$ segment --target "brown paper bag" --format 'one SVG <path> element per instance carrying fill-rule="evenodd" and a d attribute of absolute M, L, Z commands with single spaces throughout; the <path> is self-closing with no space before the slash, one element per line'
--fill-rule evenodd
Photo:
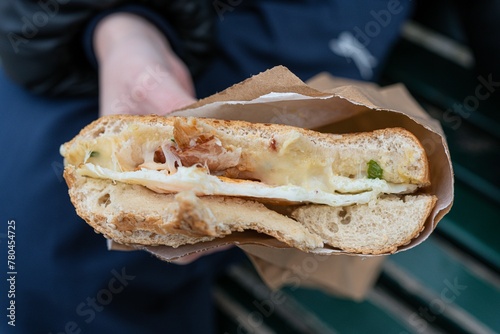
<path fill-rule="evenodd" d="M 396 126 L 408 129 L 420 140 L 428 156 L 432 184 L 427 191 L 437 196 L 438 200 L 420 235 L 408 244 L 401 247 L 397 251 L 407 250 L 424 241 L 434 229 L 439 221 L 451 208 L 453 200 L 453 173 L 447 144 L 440 124 L 421 109 L 401 84 L 382 88 L 372 84 L 334 78 L 327 74 L 320 74 L 306 84 L 281 65 L 235 85 L 219 93 L 202 100 L 174 114 L 180 116 L 194 116 L 255 122 L 287 124 L 327 132 L 343 133 L 365 131 Z M 284 244 L 271 237 L 253 232 L 242 232 L 209 242 L 175 248 L 162 246 L 148 247 L 139 246 L 133 249 L 143 249 L 166 261 L 171 261 L 187 255 L 230 244 L 237 245 L 247 253 L 265 282 L 274 289 L 286 284 L 295 284 L 320 288 L 328 292 L 356 299 L 362 298 L 370 288 L 377 276 L 384 257 L 353 254 L 336 249 L 324 248 L 311 253 L 305 253 Z M 118 249 L 112 242 L 109 249 Z"/>

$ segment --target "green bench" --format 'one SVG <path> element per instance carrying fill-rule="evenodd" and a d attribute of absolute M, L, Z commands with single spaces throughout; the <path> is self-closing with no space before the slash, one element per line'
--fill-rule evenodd
<path fill-rule="evenodd" d="M 297 289 L 282 288 L 283 302 L 266 308 L 271 293 L 262 282 L 249 263 L 236 266 L 220 278 L 215 293 L 221 333 L 484 333 L 500 332 L 500 175 L 497 164 L 500 159 L 500 105 L 493 99 L 484 99 L 474 104 L 475 89 L 481 82 L 471 69 L 438 54 L 403 34 L 387 64 L 381 84 L 404 83 L 413 95 L 430 114 L 441 122 L 447 136 L 455 173 L 455 202 L 451 211 L 440 223 L 429 239 L 413 249 L 390 256 L 384 264 L 382 272 L 374 288 L 362 303 L 331 296 L 317 290 L 301 288 Z M 465 103 L 477 107 L 465 114 L 459 107 Z"/>

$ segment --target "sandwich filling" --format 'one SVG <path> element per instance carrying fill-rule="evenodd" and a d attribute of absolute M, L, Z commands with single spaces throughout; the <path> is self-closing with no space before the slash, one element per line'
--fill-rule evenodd
<path fill-rule="evenodd" d="M 382 194 L 401 194 L 414 192 L 419 186 L 410 182 L 396 183 L 384 179 L 383 168 L 373 159 L 360 159 L 350 175 L 338 175 L 333 167 L 346 162 L 338 153 L 324 154 L 329 151 L 297 130 L 273 134 L 270 139 L 256 136 L 252 132 L 245 136 L 234 136 L 229 130 L 223 131 L 192 118 L 176 118 L 170 129 L 149 124 L 133 123 L 123 123 L 110 133 L 96 134 L 73 149 L 62 148 L 66 163 L 77 166 L 77 173 L 84 176 L 142 185 L 156 192 L 173 193 L 189 190 L 199 195 L 214 195 L 248 197 L 282 203 L 313 203 L 340 206 L 366 203 Z M 417 158 L 409 156 L 409 160 Z"/>

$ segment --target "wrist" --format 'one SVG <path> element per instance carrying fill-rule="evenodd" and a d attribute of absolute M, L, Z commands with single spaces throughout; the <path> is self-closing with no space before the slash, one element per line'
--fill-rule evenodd
<path fill-rule="evenodd" d="M 98 62 L 101 63 L 111 56 L 116 52 L 123 52 L 126 50 L 137 52 L 145 51 L 164 59 L 172 52 L 168 42 L 161 32 L 151 23 L 145 19 L 137 15 L 128 13 L 115 13 L 105 17 L 97 24 L 94 34 L 94 48 Z"/>

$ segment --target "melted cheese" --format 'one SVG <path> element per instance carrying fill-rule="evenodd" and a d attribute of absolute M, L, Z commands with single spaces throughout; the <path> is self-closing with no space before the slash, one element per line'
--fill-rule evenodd
<path fill-rule="evenodd" d="M 232 142 L 223 143 L 231 150 L 242 150 L 244 178 L 261 181 L 255 181 L 225 178 L 209 174 L 205 168 L 179 166 L 177 172 L 169 174 L 162 170 L 154 160 L 154 151 L 169 142 L 174 130 L 140 124 L 124 125 L 119 134 L 92 138 L 64 153 L 66 163 L 78 166 L 78 171 L 81 175 L 146 186 L 156 192 L 173 193 L 189 190 L 199 195 L 217 195 L 260 198 L 292 202 L 304 202 L 340 206 L 366 203 L 382 194 L 411 193 L 417 189 L 417 185 L 407 184 L 396 184 L 379 179 L 367 179 L 366 174 L 366 163 L 360 162 L 360 166 L 351 166 L 342 169 L 354 171 L 351 177 L 335 175 L 332 166 L 348 163 L 335 152 L 328 155 L 311 139 L 303 136 L 298 131 L 292 131 L 273 137 L 273 146 L 266 141 L 240 141 L 236 147 Z"/>
<path fill-rule="evenodd" d="M 180 167 L 175 174 L 168 175 L 158 171 L 143 169 L 135 171 L 119 172 L 89 163 L 80 166 L 78 173 L 85 176 L 112 180 L 126 183 L 143 185 L 154 191 L 164 193 L 174 193 L 188 190 L 200 195 L 217 195 L 261 198 L 295 202 L 304 202 L 322 204 L 333 206 L 343 206 L 366 203 L 375 198 L 382 193 L 405 193 L 414 191 L 417 186 L 408 184 L 392 184 L 380 179 L 360 179 L 354 180 L 339 176 L 333 176 L 332 182 L 339 192 L 328 192 L 320 189 L 310 188 L 291 184 L 274 186 L 260 182 L 244 180 L 234 180 L 223 178 L 208 174 L 205 169 L 197 167 Z"/>

